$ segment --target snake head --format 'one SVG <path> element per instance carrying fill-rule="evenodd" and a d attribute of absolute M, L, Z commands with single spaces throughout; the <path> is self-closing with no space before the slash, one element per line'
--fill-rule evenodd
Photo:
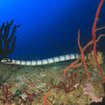
<path fill-rule="evenodd" d="M 11 59 L 7 57 L 8 58 L 2 58 L 0 61 L 2 64 L 9 64 L 11 61 Z"/>

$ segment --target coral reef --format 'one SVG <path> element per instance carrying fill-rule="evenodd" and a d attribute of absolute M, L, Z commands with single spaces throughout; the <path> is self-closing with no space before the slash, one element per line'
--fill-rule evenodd
<path fill-rule="evenodd" d="M 11 98 L 11 105 L 43 105 L 44 101 L 47 105 L 88 105 L 92 102 L 92 98 L 87 94 L 85 94 L 83 93 L 89 90 L 85 90 L 86 86 L 88 86 L 84 84 L 91 83 L 94 88 L 92 89 L 92 93 L 98 98 L 103 97 L 104 95 L 104 89 L 101 83 L 101 78 L 100 80 L 98 75 L 97 78 L 91 79 L 92 80 L 88 81 L 85 74 L 85 70 L 83 73 L 83 67 L 76 69 L 71 69 L 73 70 L 67 73 L 67 77 L 72 77 L 70 84 L 72 84 L 72 85 L 69 92 L 68 90 L 70 85 L 69 86 L 69 82 L 70 78 L 63 78 L 63 70 L 65 67 L 66 66 L 70 64 L 63 62 L 59 65 L 56 65 L 57 71 L 53 66 L 39 67 L 35 67 L 32 71 L 32 67 L 26 67 L 22 68 L 16 72 L 15 72 L 16 70 L 10 74 L 9 72 L 8 75 L 12 75 L 5 81 L 3 81 L 4 84 L 10 86 L 9 91 L 13 94 L 13 98 Z M 3 67 L 0 69 L 1 73 L 0 74 L 4 76 L 4 72 L 5 70 L 5 73 L 12 70 L 9 70 L 14 68 L 10 68 L 8 71 L 8 68 L 6 69 L 5 65 L 0 64 Z M 0 86 L 0 98 L 4 98 L 4 95 L 2 89 L 2 83 Z M 54 84 L 61 87 L 61 89 L 57 88 L 54 88 Z M 3 103 L 1 99 L 0 101 L 0 105 L 3 105 Z M 63 81 L 64 85 L 60 84 L 60 81 Z M 49 92 L 52 92 L 48 97 L 47 96 Z M 78 78 L 75 77 L 77 77 L 76 74 L 78 74 Z M 91 70 L 89 67 L 89 71 L 91 71 Z M 47 99 L 48 100 L 43 101 L 45 100 L 43 99 Z M 6 104 L 7 102 L 5 101 L 4 103 Z M 105 64 L 104 67 L 103 69 L 105 69 Z M 62 66 L 64 64 L 66 65 Z M 72 71 L 73 73 L 73 74 L 71 73 Z M 74 82 L 72 82 L 73 79 Z M 66 83 L 67 81 L 67 85 Z M 65 88 L 64 86 L 65 84 Z M 67 90 L 67 94 L 66 92 Z M 76 89 L 73 89 L 74 88 Z M 19 98 L 20 97 L 22 98 Z"/>
<path fill-rule="evenodd" d="M 94 51 L 90 52 L 87 56 L 87 63 L 89 66 L 90 67 L 97 67 L 97 65 L 95 61 L 94 55 Z M 102 52 L 99 52 L 98 50 L 97 55 L 98 63 L 101 64 L 103 63 L 103 59 Z"/>
<path fill-rule="evenodd" d="M 13 96 L 13 95 L 9 90 L 11 87 L 6 84 L 5 86 L 3 82 L 2 85 L 1 89 L 4 97 L 0 96 L 0 99 L 4 105 L 5 103 L 10 104 L 12 100 Z"/>
<path fill-rule="evenodd" d="M 71 72 L 71 76 L 69 77 L 67 77 L 67 81 L 66 82 L 60 81 L 60 85 L 59 86 L 53 85 L 54 88 L 58 88 L 59 90 L 63 89 L 64 91 L 64 92 L 68 93 L 74 90 L 75 88 L 75 83 L 78 76 L 78 74 L 75 74 L 75 76 L 72 70 Z"/>
<path fill-rule="evenodd" d="M 5 23 L 2 24 L 0 28 L 0 55 L 2 58 L 7 57 L 7 54 L 11 54 L 13 51 L 15 47 L 15 43 L 17 36 L 15 35 L 16 29 L 20 27 L 20 25 L 14 25 L 12 31 L 9 29 L 11 29 L 12 23 L 13 25 L 14 20 L 11 20 L 10 24 L 7 20 L 7 24 L 5 26 Z M 10 30 L 11 32 L 11 33 L 10 35 Z"/>
<path fill-rule="evenodd" d="M 28 103 L 26 104 L 31 103 L 32 103 L 34 98 L 38 96 L 34 94 L 36 93 L 30 93 L 32 94 L 28 93 L 25 89 L 24 93 L 26 96 L 25 100 L 24 98 L 23 100 L 22 96 L 19 96 L 19 100 L 20 98 L 22 102 L 24 104 Z"/>
<path fill-rule="evenodd" d="M 96 56 L 96 42 L 98 42 L 99 41 L 101 37 L 105 36 L 104 34 L 101 34 L 96 40 L 95 37 L 95 31 L 98 16 L 102 5 L 104 1 L 105 0 L 101 0 L 100 4 L 99 4 L 95 19 L 95 21 L 93 25 L 92 36 L 93 34 L 93 40 L 92 40 L 82 48 L 80 44 L 80 29 L 78 32 L 78 45 L 80 49 L 81 53 L 80 58 L 73 62 L 68 68 L 65 62 L 64 67 L 61 63 L 61 67 L 60 64 L 58 69 L 57 64 L 55 68 L 50 66 L 43 67 L 42 71 L 40 66 L 40 68 L 35 67 L 34 69 L 26 67 L 22 68 L 17 72 L 13 72 L 13 70 L 3 69 L 3 65 L 1 68 L 2 68 L 0 74 L 0 81 L 3 82 L 0 86 L 0 105 L 6 104 L 17 105 L 42 105 L 42 103 L 45 105 L 89 105 L 89 104 L 93 105 L 94 103 L 98 103 L 98 105 L 105 100 L 104 95 L 105 97 L 105 89 L 102 85 L 102 81 L 103 82 L 105 83 L 105 79 L 104 78 L 105 72 L 102 73 L 102 71 L 99 64 L 103 64 L 103 60 L 102 53 L 98 51 Z M 87 69 L 93 73 L 93 72 L 86 64 L 84 53 L 84 52 L 90 45 L 94 45 L 94 53 L 93 51 L 89 54 L 88 55 L 88 65 L 91 66 L 91 65 L 95 67 L 98 66 L 99 71 L 101 75 L 102 79 L 98 75 L 94 75 L 95 78 L 90 78 L 91 76 Z M 9 79 L 6 78 L 4 82 L 2 79 L 3 75 L 4 74 L 6 70 L 11 72 L 11 76 L 9 77 L 7 76 Z M 11 52 L 11 51 L 7 45 L 6 49 L 8 49 L 10 51 L 6 50 L 5 53 L 4 57 L 5 56 Z M 5 28 L 5 33 L 7 36 L 7 42 L 8 42 L 8 35 L 10 35 L 6 33 L 9 28 Z M 66 73 L 69 68 L 72 68 L 71 72 Z M 105 65 L 102 66 L 103 70 L 105 69 Z M 12 86 L 7 85 L 10 82 Z M 84 65 L 84 68 L 79 66 Z M 66 67 L 67 67 L 65 70 L 64 71 L 62 70 Z M 85 68 L 85 71 L 82 70 Z M 86 72 L 86 76 L 85 74 L 84 72 Z M 62 75 L 58 75 L 58 74 L 62 74 Z M 62 78 L 63 74 L 64 78 Z M 57 84 L 57 87 L 56 85 L 52 84 Z M 22 92 L 20 91 L 25 90 Z M 10 44 L 8 43 L 6 43 L 6 44 Z M 15 44 L 11 45 L 14 46 L 14 45 Z M 14 49 L 14 48 L 15 47 L 11 48 Z M 10 75 L 9 72 L 8 75 Z M 53 82 L 55 81 L 56 83 Z M 92 104 L 90 103 L 93 102 Z"/>
<path fill-rule="evenodd" d="M 85 84 L 86 87 L 84 89 L 84 94 L 89 95 L 91 98 L 93 102 L 102 102 L 102 97 L 98 98 L 97 98 L 95 94 L 94 96 L 94 93 L 92 91 L 94 87 L 93 86 L 91 83 L 89 83 Z"/>

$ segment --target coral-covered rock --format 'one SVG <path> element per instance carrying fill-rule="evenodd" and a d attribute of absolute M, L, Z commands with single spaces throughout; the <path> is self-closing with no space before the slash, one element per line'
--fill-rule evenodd
<path fill-rule="evenodd" d="M 94 55 L 94 51 L 90 52 L 87 56 L 87 64 L 92 67 L 97 67 L 96 60 L 95 62 Z M 99 52 L 98 50 L 97 55 L 98 63 L 101 64 L 103 63 L 103 59 L 102 52 Z"/>

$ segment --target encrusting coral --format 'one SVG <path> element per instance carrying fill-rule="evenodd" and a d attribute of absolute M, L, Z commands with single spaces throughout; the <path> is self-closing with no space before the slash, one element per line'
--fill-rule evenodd
<path fill-rule="evenodd" d="M 11 20 L 10 24 L 7 20 L 7 24 L 5 26 L 5 23 L 2 24 L 0 28 L 0 55 L 2 58 L 7 57 L 7 54 L 11 54 L 13 51 L 15 47 L 15 43 L 16 39 L 17 38 L 15 34 L 16 31 L 17 30 L 15 29 L 20 27 L 20 25 L 14 25 L 12 31 L 11 30 L 10 29 L 14 21 L 15 20 Z M 11 35 L 10 32 L 10 31 L 11 31 Z"/>
<path fill-rule="evenodd" d="M 97 65 L 95 61 L 94 55 L 94 51 L 91 51 L 87 56 L 87 64 L 91 67 L 97 67 Z M 98 50 L 97 55 L 98 63 L 101 64 L 103 63 L 103 59 L 102 52 L 99 52 Z"/>

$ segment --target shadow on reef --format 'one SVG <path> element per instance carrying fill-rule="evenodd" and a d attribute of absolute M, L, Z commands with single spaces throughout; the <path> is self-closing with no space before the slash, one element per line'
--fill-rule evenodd
<path fill-rule="evenodd" d="M 94 102 L 93 102 L 89 105 L 105 105 L 105 96 L 102 101 L 103 102 L 96 102 L 98 103 Z"/>

